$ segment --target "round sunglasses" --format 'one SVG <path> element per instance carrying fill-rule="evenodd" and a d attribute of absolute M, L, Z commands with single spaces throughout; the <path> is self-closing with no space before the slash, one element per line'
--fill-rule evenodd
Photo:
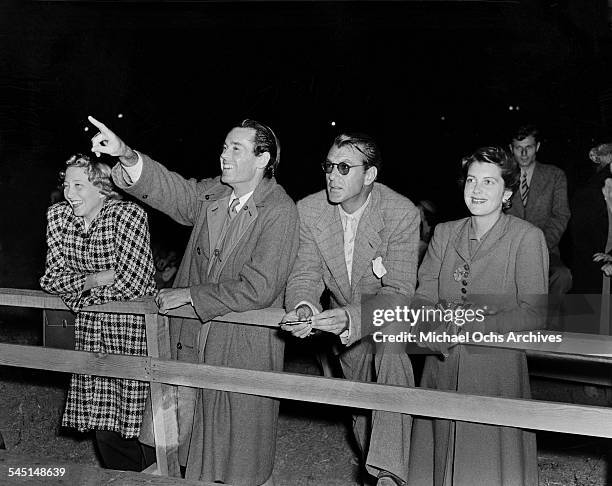
<path fill-rule="evenodd" d="M 338 171 L 341 175 L 347 175 L 352 167 L 356 167 L 363 166 L 366 164 L 350 165 L 344 162 L 338 163 L 333 163 L 328 161 L 324 161 L 321 165 L 324 172 L 328 174 L 332 173 L 334 166 L 336 166 Z"/>

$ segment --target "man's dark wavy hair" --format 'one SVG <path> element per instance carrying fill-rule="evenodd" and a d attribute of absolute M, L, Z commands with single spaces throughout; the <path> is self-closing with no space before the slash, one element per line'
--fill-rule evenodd
<path fill-rule="evenodd" d="M 270 153 L 270 159 L 265 169 L 264 174 L 265 177 L 270 178 L 274 177 L 276 171 L 280 161 L 280 142 L 271 128 L 261 123 L 251 119 L 244 119 L 238 127 L 245 128 L 249 128 L 255 130 L 254 145 L 254 152 L 256 156 L 266 152 Z"/>

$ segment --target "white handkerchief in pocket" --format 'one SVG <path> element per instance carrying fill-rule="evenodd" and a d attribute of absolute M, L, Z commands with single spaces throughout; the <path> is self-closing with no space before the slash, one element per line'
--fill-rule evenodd
<path fill-rule="evenodd" d="M 372 260 L 372 264 L 373 272 L 378 279 L 382 278 L 387 272 L 387 271 L 382 262 L 382 257 L 380 256 L 379 255 L 376 259 Z"/>

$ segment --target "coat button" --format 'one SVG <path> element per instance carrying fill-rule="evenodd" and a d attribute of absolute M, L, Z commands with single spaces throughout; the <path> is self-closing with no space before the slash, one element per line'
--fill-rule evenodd
<path fill-rule="evenodd" d="M 209 195 L 205 195 L 205 200 L 209 200 L 210 196 Z"/>
<path fill-rule="evenodd" d="M 468 291 L 464 288 L 461 288 L 461 292 L 464 294 L 468 293 L 466 292 Z"/>
<path fill-rule="evenodd" d="M 218 257 L 220 253 L 220 250 L 219 249 L 215 249 L 213 253 L 214 253 L 214 256 Z"/>
<path fill-rule="evenodd" d="M 196 251 L 199 256 L 200 254 L 201 256 L 201 250 L 199 246 L 196 248 Z"/>
<path fill-rule="evenodd" d="M 182 345 L 179 341 L 177 344 L 177 349 L 180 350 L 182 349 Z"/>
<path fill-rule="evenodd" d="M 145 193 L 142 197 L 143 199 L 147 199 L 148 197 L 147 193 L 146 195 Z"/>
<path fill-rule="evenodd" d="M 468 284 L 469 283 L 465 280 L 463 280 L 462 283 L 462 285 L 467 286 Z"/>
<path fill-rule="evenodd" d="M 244 210 L 248 210 L 248 206 L 244 206 Z"/>
<path fill-rule="evenodd" d="M 467 271 L 469 271 L 469 266 L 466 262 L 466 264 L 464 264 L 464 269 Z"/>

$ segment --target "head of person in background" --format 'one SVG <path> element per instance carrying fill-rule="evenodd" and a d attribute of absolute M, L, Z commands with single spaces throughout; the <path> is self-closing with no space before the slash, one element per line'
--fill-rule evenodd
<path fill-rule="evenodd" d="M 273 131 L 268 127 L 254 120 L 246 119 L 238 126 L 233 128 L 226 137 L 220 157 L 221 181 L 234 189 L 235 194 L 239 197 L 254 190 L 264 177 L 271 178 L 275 175 L 280 159 L 280 143 Z"/>
<path fill-rule="evenodd" d="M 589 157 L 591 161 L 597 165 L 597 173 L 606 170 L 612 172 L 612 143 L 604 143 L 594 147 L 590 149 L 589 153 Z"/>
<path fill-rule="evenodd" d="M 500 147 L 491 146 L 480 148 L 470 155 L 462 159 L 462 175 L 461 182 L 463 186 L 465 203 L 473 217 L 488 219 L 494 223 L 499 217 L 502 211 L 510 208 L 512 194 L 518 188 L 520 173 L 516 160 L 507 151 Z"/>
<path fill-rule="evenodd" d="M 359 209 L 366 201 L 373 187 L 382 163 L 380 151 L 373 138 L 363 133 L 342 133 L 335 138 L 325 160 L 322 164 L 326 179 L 326 189 L 329 202 L 333 204 L 340 204 L 343 210 L 350 214 Z"/>
<path fill-rule="evenodd" d="M 510 149 L 514 157 L 520 168 L 525 169 L 532 165 L 536 160 L 536 155 L 540 147 L 539 132 L 537 128 L 533 125 L 525 125 L 518 128 L 512 137 L 512 140 L 510 144 Z"/>
<path fill-rule="evenodd" d="M 63 189 L 64 197 L 72 209 L 75 216 L 83 218 L 88 226 L 94 220 L 99 213 L 106 200 L 111 199 L 121 199 L 121 195 L 117 191 L 112 181 L 110 165 L 91 159 L 88 155 L 76 154 L 69 158 L 65 164 L 65 169 L 59 174 L 63 181 Z"/>

